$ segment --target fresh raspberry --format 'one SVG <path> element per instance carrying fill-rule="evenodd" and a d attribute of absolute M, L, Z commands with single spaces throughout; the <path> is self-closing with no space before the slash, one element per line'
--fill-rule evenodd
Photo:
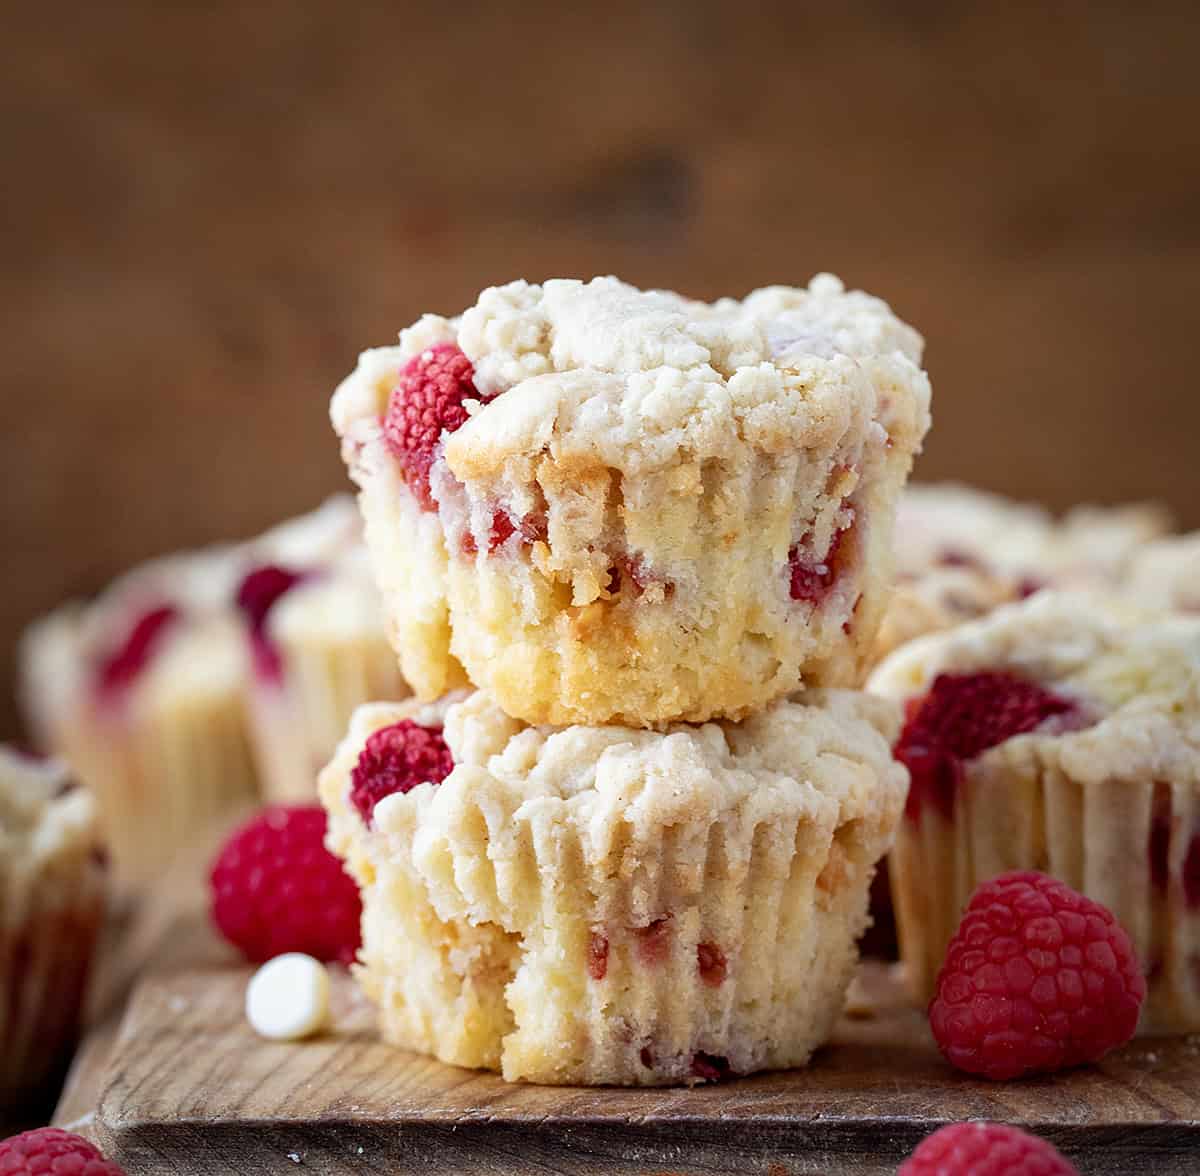
<path fill-rule="evenodd" d="M 453 343 L 441 343 L 425 350 L 405 365 L 391 394 L 384 422 L 384 436 L 389 449 L 403 467 L 407 483 L 425 510 L 436 510 L 429 483 L 429 472 L 443 432 L 452 433 L 469 419 L 463 402 L 468 399 L 484 400 L 475 387 L 473 366 L 467 356 Z"/>
<path fill-rule="evenodd" d="M 851 525 L 835 533 L 828 551 L 822 560 L 814 563 L 809 560 L 797 545 L 789 551 L 790 587 L 790 598 L 795 601 L 805 601 L 818 605 L 825 599 L 843 569 L 846 560 L 845 541 L 851 529 Z"/>
<path fill-rule="evenodd" d="M 519 535 L 519 542 L 522 547 L 531 547 L 536 541 L 545 541 L 548 534 L 548 522 L 544 514 L 532 513 L 523 516 L 516 522 L 508 512 L 500 508 L 493 508 L 488 543 L 489 554 L 504 546 L 514 534 Z M 475 554 L 477 546 L 473 537 L 467 531 L 466 538 L 470 541 L 464 544 L 467 554 Z"/>
<path fill-rule="evenodd" d="M 320 806 L 269 806 L 229 837 L 211 870 L 212 916 L 218 930 L 252 962 L 264 962 L 286 952 L 302 952 L 324 961 L 353 962 L 359 944 L 361 907 L 358 890 L 339 862 L 325 847 L 326 815 Z"/>
<path fill-rule="evenodd" d="M 252 570 L 243 578 L 236 595 L 236 602 L 248 624 L 256 668 L 262 676 L 277 680 L 282 670 L 281 655 L 266 633 L 266 622 L 271 610 L 279 599 L 305 578 L 304 574 L 278 565 L 265 565 Z"/>
<path fill-rule="evenodd" d="M 397 793 L 406 793 L 424 783 L 439 784 L 454 768 L 453 757 L 439 727 L 427 727 L 405 719 L 374 732 L 368 739 L 351 774 L 351 801 L 366 823 L 370 825 L 376 804 L 385 797 Z"/>
<path fill-rule="evenodd" d="M 907 767 L 912 778 L 905 812 L 913 820 L 929 802 L 949 820 L 953 816 L 956 794 L 963 775 L 963 763 L 1017 735 L 1031 732 L 1053 717 L 1074 715 L 1078 710 L 1072 701 L 1049 692 L 1039 685 L 1002 670 L 958 674 L 938 674 L 927 694 L 908 703 L 906 722 L 895 748 L 895 757 Z"/>
<path fill-rule="evenodd" d="M 995 1080 L 1058 1070 L 1095 1061 L 1132 1038 L 1147 987 L 1129 938 L 1108 909 L 1044 874 L 1016 871 L 982 884 L 974 893 L 946 953 L 929 1011 L 932 1032 L 944 1056 L 957 1068 Z"/>
<path fill-rule="evenodd" d="M 162 605 L 151 609 L 139 616 L 122 643 L 101 662 L 97 669 L 97 683 L 102 694 L 109 696 L 119 693 L 132 684 L 148 665 L 167 629 L 179 616 L 178 609 L 168 605 Z"/>
<path fill-rule="evenodd" d="M 94 1145 L 80 1136 L 55 1128 L 39 1128 L 0 1141 L 0 1176 L 126 1176 L 124 1170 L 116 1164 L 105 1159 Z"/>
<path fill-rule="evenodd" d="M 948 1125 L 928 1136 L 898 1170 L 897 1176 L 1079 1176 L 1078 1171 L 1049 1142 L 1011 1126 L 993 1123 L 965 1122 Z"/>

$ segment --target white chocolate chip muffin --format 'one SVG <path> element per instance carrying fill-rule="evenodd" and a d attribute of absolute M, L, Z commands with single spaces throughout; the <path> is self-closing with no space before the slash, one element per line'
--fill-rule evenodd
<path fill-rule="evenodd" d="M 866 924 L 869 883 L 901 812 L 907 776 L 888 754 L 899 713 L 882 700 L 847 691 L 812 691 L 800 701 L 778 701 L 741 724 L 672 725 L 662 732 L 620 727 L 529 727 L 507 716 L 485 691 L 430 704 L 369 705 L 360 709 L 319 787 L 330 818 L 329 842 L 361 886 L 364 905 L 360 982 L 379 1010 L 386 1039 L 457 1065 L 499 1070 L 508 1081 L 636 1085 L 691 1083 L 803 1064 L 834 1026 L 856 963 L 856 941 Z"/>
<path fill-rule="evenodd" d="M 366 534 L 406 677 L 423 699 L 470 680 L 490 690 L 503 709 L 530 722 L 649 725 L 746 715 L 800 686 L 857 683 L 887 599 L 894 501 L 929 425 L 929 385 L 920 363 L 922 340 L 881 302 L 825 275 L 805 289 L 771 288 L 710 304 L 630 287 L 613 278 L 493 287 L 456 320 L 429 315 L 401 334 L 399 346 L 366 352 L 333 397 L 332 417 L 360 495 Z"/>
<path fill-rule="evenodd" d="M 156 559 L 116 581 L 93 602 L 65 605 L 29 628 L 21 647 L 21 687 L 29 722 L 41 748 L 66 757 L 81 782 L 94 792 L 113 861 L 114 883 L 123 894 L 142 888 L 165 867 L 179 848 L 222 812 L 255 796 L 256 787 L 245 722 L 246 642 L 230 604 L 240 564 L 232 547 Z"/>
<path fill-rule="evenodd" d="M 943 631 L 987 614 L 999 605 L 1020 600 L 1042 588 L 1116 589 L 1142 545 L 1169 529 L 1170 517 L 1161 506 L 1143 503 L 1112 507 L 1078 506 L 1057 520 L 1043 508 L 957 484 L 917 484 L 907 487 L 901 496 L 895 525 L 896 585 L 879 631 L 873 656 L 876 662 L 907 641 L 927 633 Z"/>
<path fill-rule="evenodd" d="M 876 637 L 872 661 L 877 663 L 897 648 L 918 637 L 952 628 L 985 615 L 1001 605 L 1020 598 L 1019 582 L 978 567 L 947 565 L 933 567 L 920 574 L 903 573 L 898 577 Z"/>
<path fill-rule="evenodd" d="M 1044 508 L 959 484 L 915 484 L 908 486 L 900 497 L 895 524 L 897 574 L 915 576 L 937 568 L 969 567 L 1025 583 L 1026 592 L 1040 586 L 1100 588 L 1116 584 L 1141 546 L 1168 532 L 1172 521 L 1167 511 L 1157 504 L 1139 503 L 1108 507 L 1081 505 L 1057 519 Z"/>
<path fill-rule="evenodd" d="M 247 546 L 244 575 L 235 592 L 251 653 L 247 690 L 250 734 L 262 790 L 269 800 L 286 803 L 314 798 L 317 773 L 332 755 L 356 707 L 369 700 L 399 700 L 408 694 L 395 654 L 387 639 L 381 603 L 361 539 L 361 520 L 352 498 L 343 495 L 332 498 L 317 510 L 278 526 Z"/>
<path fill-rule="evenodd" d="M 48 1094 L 47 1085 L 59 1076 L 78 1032 L 88 973 L 105 909 L 105 873 L 93 798 L 86 790 L 74 786 L 64 764 L 32 759 L 0 746 L 0 1107 L 12 1113 Z"/>
<path fill-rule="evenodd" d="M 1144 607 L 1180 612 L 1200 614 L 1200 531 L 1189 534 L 1164 538 L 1148 544 L 1134 557 L 1123 585 L 1124 594 Z"/>
<path fill-rule="evenodd" d="M 275 801 L 313 799 L 317 773 L 335 749 L 356 706 L 370 699 L 400 699 L 408 693 L 385 631 L 382 608 L 361 540 L 361 520 L 352 498 L 343 494 L 253 540 L 154 560 L 121 577 L 92 602 L 68 604 L 31 626 L 22 644 L 21 685 L 27 718 L 40 748 L 65 756 L 99 802 L 120 891 L 137 890 L 158 874 L 179 848 L 218 817 L 262 792 Z"/>
<path fill-rule="evenodd" d="M 1047 591 L 954 630 L 915 640 L 881 663 L 868 688 L 906 705 L 907 718 L 894 752 L 910 768 L 913 784 L 890 864 L 901 951 L 916 997 L 927 999 L 964 905 L 977 884 L 1010 869 L 1042 869 L 1110 908 L 1131 936 L 1150 982 L 1142 1031 L 1200 1030 L 1200 619 L 1143 614 L 1094 596 Z"/>

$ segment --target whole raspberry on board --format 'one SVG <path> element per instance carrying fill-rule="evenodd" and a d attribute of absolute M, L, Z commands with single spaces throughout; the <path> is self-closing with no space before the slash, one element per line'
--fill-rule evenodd
<path fill-rule="evenodd" d="M 1109 910 L 1050 877 L 1034 872 L 1008 872 L 977 888 L 949 945 L 929 1011 L 931 1030 L 945 1058 L 960 1070 L 998 1080 L 1048 1072 L 1099 1060 L 1110 1050 L 1128 1041 L 1135 1031 L 1146 988 L 1131 941 Z"/>
<path fill-rule="evenodd" d="M 113 1162 L 106 1160 L 95 1146 L 82 1137 L 54 1128 L 40 1128 L 0 1141 L 0 1176 L 126 1176 L 123 1169 Z"/>
<path fill-rule="evenodd" d="M 221 934 L 253 962 L 264 962 L 286 952 L 302 952 L 323 961 L 352 962 L 360 942 L 361 905 L 358 890 L 337 859 L 325 848 L 326 816 L 322 808 L 315 806 L 269 806 L 227 840 L 211 871 L 212 917 Z"/>
<path fill-rule="evenodd" d="M 1052 717 L 1072 715 L 1076 704 L 1016 675 L 1001 671 L 985 671 L 961 674 L 938 674 L 927 694 L 909 704 L 905 725 L 895 748 L 895 756 L 910 770 L 911 784 L 906 811 L 914 819 L 925 804 L 932 804 L 948 819 L 952 817 L 963 763 L 1015 736 L 1033 731 Z"/>
<path fill-rule="evenodd" d="M 429 486 L 429 472 L 442 433 L 456 431 L 469 418 L 463 402 L 468 399 L 482 400 L 474 384 L 474 369 L 468 357 L 453 343 L 442 343 L 427 349 L 409 361 L 399 374 L 398 382 L 390 397 L 384 423 L 384 436 L 389 449 L 403 466 L 407 483 L 426 510 L 437 509 Z"/>
<path fill-rule="evenodd" d="M 374 732 L 368 739 L 351 774 L 351 801 L 366 823 L 370 825 L 376 804 L 388 795 L 407 792 L 424 783 L 440 783 L 454 769 L 454 760 L 440 728 L 426 727 L 405 719 Z"/>
<path fill-rule="evenodd" d="M 897 1176 L 1079 1176 L 1078 1171 L 1048 1142 L 1014 1127 L 992 1123 L 969 1122 L 948 1125 L 928 1136 L 898 1170 Z"/>

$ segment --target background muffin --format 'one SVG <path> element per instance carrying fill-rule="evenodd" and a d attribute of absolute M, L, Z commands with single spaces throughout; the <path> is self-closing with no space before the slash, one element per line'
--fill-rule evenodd
<path fill-rule="evenodd" d="M 89 969 L 105 908 L 105 868 L 93 798 L 87 791 L 74 785 L 64 764 L 34 760 L 0 744 L 0 994 L 0 1107 L 11 1113 L 35 1100 L 61 1071 L 78 1030 Z"/>
<path fill-rule="evenodd" d="M 1200 1027 L 1200 619 L 1147 616 L 1093 597 L 1046 592 L 950 632 L 922 638 L 897 651 L 874 672 L 869 688 L 906 704 L 907 720 L 894 751 L 912 772 L 909 800 L 891 858 L 892 889 L 898 917 L 901 953 L 916 996 L 927 999 L 949 938 L 975 885 L 1009 869 L 1037 869 L 1052 874 L 1111 909 L 1133 940 L 1150 982 L 1143 1028 L 1183 1032 Z"/>

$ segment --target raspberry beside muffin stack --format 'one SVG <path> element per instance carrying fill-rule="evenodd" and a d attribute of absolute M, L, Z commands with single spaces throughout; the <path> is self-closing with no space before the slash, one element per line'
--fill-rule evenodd
<path fill-rule="evenodd" d="M 907 806 L 891 861 L 902 956 L 916 997 L 926 1000 L 962 907 L 976 885 L 1009 869 L 1042 869 L 1111 909 L 1132 939 L 1149 980 L 1143 1031 L 1200 1030 L 1200 618 L 1142 614 L 1130 607 L 1070 593 L 1045 592 L 960 628 L 916 640 L 884 660 L 871 679 L 870 689 L 906 705 L 907 719 L 895 749 L 913 776 Z"/>
<path fill-rule="evenodd" d="M 929 423 L 929 383 L 918 365 L 922 341 L 883 304 L 824 275 L 805 290 L 774 288 L 708 305 L 603 279 L 494 287 L 456 321 L 427 315 L 393 347 L 367 352 L 334 396 L 332 414 L 362 505 L 367 542 L 402 665 L 420 701 L 361 708 L 320 783 L 333 849 L 346 859 L 364 894 L 362 979 L 391 1041 L 461 1064 L 500 1069 L 510 1080 L 658 1085 L 802 1064 L 831 1030 L 851 975 L 874 866 L 889 844 L 903 801 L 906 774 L 887 752 L 899 712 L 842 686 L 857 686 L 887 597 L 893 506 Z"/>

